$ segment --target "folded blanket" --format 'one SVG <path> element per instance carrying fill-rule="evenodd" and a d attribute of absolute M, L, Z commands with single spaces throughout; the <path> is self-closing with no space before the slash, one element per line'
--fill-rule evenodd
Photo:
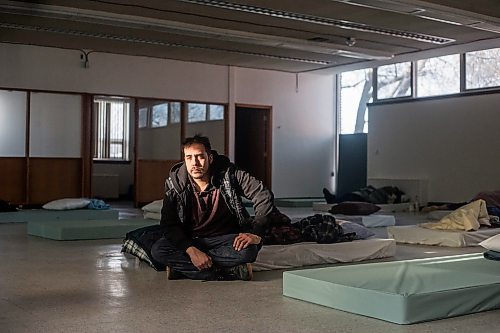
<path fill-rule="evenodd" d="M 479 199 L 457 209 L 452 212 L 437 222 L 423 223 L 419 226 L 430 229 L 445 230 L 456 230 L 475 231 L 479 229 L 481 225 L 485 225 L 490 226 L 486 203 L 483 199 Z"/>
<path fill-rule="evenodd" d="M 89 209 L 102 210 L 109 209 L 110 207 L 110 205 L 105 203 L 103 200 L 97 199 L 90 199 L 90 202 L 87 207 Z"/>

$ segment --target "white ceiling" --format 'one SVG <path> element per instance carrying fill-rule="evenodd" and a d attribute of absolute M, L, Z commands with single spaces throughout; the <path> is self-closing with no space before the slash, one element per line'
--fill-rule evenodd
<path fill-rule="evenodd" d="M 313 0 L 254 0 L 232 1 L 204 0 L 153 0 L 145 1 L 111 0 L 107 1 L 93 0 L 87 1 L 71 0 L 13 1 L 0 0 L 0 42 L 40 45 L 82 50 L 86 52 L 105 52 L 163 58 L 291 72 L 297 73 L 380 59 L 389 59 L 394 56 L 483 40 L 500 38 L 500 0 L 495 0 Z"/>

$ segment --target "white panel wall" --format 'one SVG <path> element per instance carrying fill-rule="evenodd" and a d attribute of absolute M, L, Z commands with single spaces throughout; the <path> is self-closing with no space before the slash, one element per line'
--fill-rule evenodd
<path fill-rule="evenodd" d="M 29 153 L 30 157 L 81 157 L 82 127 L 82 100 L 80 95 L 72 94 L 31 93 L 30 104 L 30 142 Z"/>
<path fill-rule="evenodd" d="M 157 128 L 143 128 L 139 129 L 138 146 L 139 158 L 143 160 L 180 160 L 180 124 L 169 124 L 169 126 Z"/>
<path fill-rule="evenodd" d="M 497 173 L 500 162 L 500 137 L 499 133 L 500 115 L 499 109 L 500 101 L 500 94 L 467 96 L 371 106 L 368 139 L 368 178 L 419 178 L 428 180 L 428 201 L 469 201 L 479 190 L 500 190 L 500 178 Z"/>
<path fill-rule="evenodd" d="M 220 154 L 224 154 L 224 148 L 225 130 L 224 121 L 218 121 L 196 122 L 186 124 L 186 137 L 194 136 L 199 133 L 210 138 L 212 149 L 216 150 Z"/>
<path fill-rule="evenodd" d="M 0 91 L 0 157 L 25 157 L 26 131 L 26 103 L 27 95 L 25 92 L 13 91 Z"/>
<path fill-rule="evenodd" d="M 80 51 L 59 49 L 24 45 L 0 44 L 0 63 L 10 65 L 2 67 L 0 74 L 0 87 L 35 89 L 57 91 L 86 92 L 100 94 L 120 95 L 136 97 L 155 97 L 223 103 L 227 100 L 227 87 L 228 69 L 224 66 L 217 66 L 163 59 L 127 56 L 103 53 L 90 53 L 89 58 L 90 68 L 81 67 Z"/>
<path fill-rule="evenodd" d="M 10 64 L 0 70 L 0 87 L 82 92 L 127 96 L 188 100 L 213 103 L 229 103 L 229 122 L 231 127 L 234 123 L 234 103 L 273 106 L 273 190 L 278 197 L 321 196 L 322 187 L 331 183 L 331 172 L 333 168 L 333 139 L 335 126 L 333 112 L 333 77 L 310 74 L 300 74 L 297 82 L 294 74 L 270 71 L 236 68 L 170 60 L 97 53 L 89 54 L 90 68 L 81 67 L 79 51 L 20 45 L 0 44 L 0 63 Z M 230 152 L 234 149 L 234 129 L 229 128 Z"/>
<path fill-rule="evenodd" d="M 310 74 L 299 74 L 297 79 L 295 74 L 237 68 L 235 72 L 235 81 L 234 96 L 236 103 L 255 105 L 267 105 L 272 106 L 273 143 L 272 152 L 272 175 L 273 191 L 276 197 L 291 197 L 312 196 L 322 197 L 321 189 L 331 183 L 331 173 L 333 169 L 334 102 L 333 77 Z"/>

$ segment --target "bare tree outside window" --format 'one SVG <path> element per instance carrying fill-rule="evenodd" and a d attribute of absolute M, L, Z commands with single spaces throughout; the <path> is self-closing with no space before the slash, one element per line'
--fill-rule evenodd
<path fill-rule="evenodd" d="M 495 87 L 500 86 L 500 48 L 491 49 L 465 53 L 465 59 L 466 66 L 465 70 L 466 74 L 466 89 L 473 89 Z"/>
<path fill-rule="evenodd" d="M 460 92 L 460 54 L 455 54 L 446 56 L 430 58 L 417 61 L 416 67 L 417 89 L 416 88 L 417 97 L 421 97 L 441 95 L 451 94 Z"/>
<path fill-rule="evenodd" d="M 406 62 L 402 63 L 398 63 L 377 67 L 377 98 L 382 99 L 411 96 L 412 95 L 411 74 L 411 62 Z"/>
<path fill-rule="evenodd" d="M 223 120 L 224 118 L 224 106 L 222 105 L 216 105 L 213 104 L 209 105 L 209 120 Z"/>
<path fill-rule="evenodd" d="M 373 90 L 372 77 L 372 68 L 345 72 L 340 74 L 340 134 L 368 133 L 368 109 L 366 105 L 372 101 Z M 416 92 L 418 97 L 441 95 L 456 93 L 460 93 L 460 54 L 419 60 L 416 64 L 417 87 Z M 386 99 L 411 96 L 412 86 L 412 62 L 406 62 L 377 67 L 377 99 Z"/>
<path fill-rule="evenodd" d="M 167 126 L 168 122 L 168 103 L 161 103 L 163 104 L 158 104 L 153 106 L 152 108 L 151 127 L 155 128 L 158 127 L 162 127 Z"/>
<path fill-rule="evenodd" d="M 180 123 L 181 119 L 181 103 L 179 102 L 170 102 L 170 122 L 173 123 Z"/>
<path fill-rule="evenodd" d="M 372 69 L 364 69 L 342 73 L 340 76 L 340 134 L 366 133 L 368 129 L 367 124 L 368 119 L 367 104 L 372 101 Z"/>
<path fill-rule="evenodd" d="M 206 104 L 196 103 L 188 103 L 188 121 L 189 123 L 194 122 L 204 121 L 208 118 L 206 116 L 207 114 L 207 106 Z"/>
<path fill-rule="evenodd" d="M 138 124 L 139 128 L 144 128 L 148 126 L 148 108 L 146 107 L 144 108 L 140 108 L 139 111 L 139 122 Z"/>

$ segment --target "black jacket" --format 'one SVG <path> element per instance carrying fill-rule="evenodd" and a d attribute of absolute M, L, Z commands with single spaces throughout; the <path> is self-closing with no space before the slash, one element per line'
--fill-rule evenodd
<path fill-rule="evenodd" d="M 250 232 L 261 235 L 269 219 L 269 215 L 275 210 L 273 193 L 258 180 L 243 170 L 239 169 L 224 156 L 212 151 L 213 157 L 213 162 L 210 168 L 212 184 L 221 191 L 223 197 L 231 213 L 236 217 L 242 232 Z M 185 164 L 181 162 L 173 166 L 166 182 L 166 192 L 164 197 L 160 224 L 166 237 L 177 247 L 184 251 L 192 245 L 192 200 L 193 190 Z M 255 218 L 251 218 L 244 206 L 241 197 L 244 197 L 252 201 L 255 211 Z"/>

